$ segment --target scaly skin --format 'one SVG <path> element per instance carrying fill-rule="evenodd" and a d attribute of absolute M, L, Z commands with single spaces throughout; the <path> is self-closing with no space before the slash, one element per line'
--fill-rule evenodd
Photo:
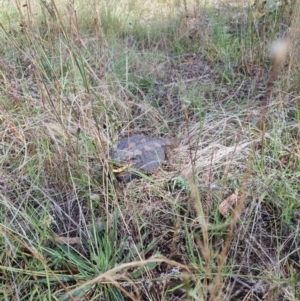
<path fill-rule="evenodd" d="M 165 159 L 165 147 L 174 145 L 174 141 L 172 139 L 162 138 L 153 138 L 142 135 L 136 135 L 124 138 L 117 143 L 117 147 L 112 150 L 110 155 L 114 163 L 121 165 L 129 166 L 116 174 L 117 179 L 122 182 L 128 182 L 135 178 L 140 177 L 133 170 L 137 170 L 144 173 L 150 173 L 157 169 L 160 165 Z"/>

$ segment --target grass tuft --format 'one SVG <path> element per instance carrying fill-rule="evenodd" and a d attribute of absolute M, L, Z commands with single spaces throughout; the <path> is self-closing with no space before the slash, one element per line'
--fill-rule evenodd
<path fill-rule="evenodd" d="M 299 300 L 299 171 L 299 33 L 300 7 L 297 1 L 257 1 L 252 5 L 239 1 L 224 3 L 220 1 L 76 1 L 66 2 L 35 0 L 24 5 L 17 1 L 1 3 L 0 22 L 0 263 L 1 300 L 210 300 Z M 126 184 L 117 183 L 109 162 L 109 152 L 121 138 L 135 134 L 174 138 L 176 145 L 167 151 L 165 162 L 152 175 L 144 175 Z"/>

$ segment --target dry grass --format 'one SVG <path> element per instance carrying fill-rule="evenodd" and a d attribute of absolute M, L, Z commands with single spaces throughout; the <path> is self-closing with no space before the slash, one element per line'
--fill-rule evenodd
<path fill-rule="evenodd" d="M 238 1 L 234 6 L 179 2 L 95 2 L 67 4 L 50 1 L 46 4 L 38 1 L 24 7 L 18 2 L 6 4 L 1 32 L 0 89 L 0 212 L 1 216 L 0 271 L 3 300 L 53 299 L 60 300 L 298 300 L 300 295 L 297 275 L 299 271 L 299 98 L 297 48 L 299 4 L 295 3 L 288 37 L 289 51 L 285 64 L 273 67 L 267 50 L 273 41 L 267 39 L 269 32 L 263 22 L 274 24 L 271 16 L 263 21 L 252 20 Z M 177 147 L 168 151 L 168 160 L 153 174 L 123 185 L 116 182 L 108 164 L 108 151 L 122 137 L 136 133 L 177 138 Z M 235 192 L 239 196 L 237 205 L 226 218 L 219 213 L 219 205 Z"/>

